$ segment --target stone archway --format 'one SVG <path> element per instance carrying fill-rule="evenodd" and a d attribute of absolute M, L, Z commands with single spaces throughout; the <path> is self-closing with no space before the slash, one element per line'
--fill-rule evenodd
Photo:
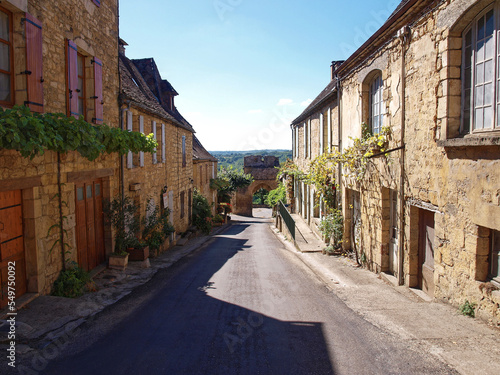
<path fill-rule="evenodd" d="M 250 186 L 238 190 L 232 200 L 233 210 L 235 214 L 246 216 L 252 216 L 252 210 L 253 206 L 252 199 L 254 193 L 259 189 L 263 187 L 270 191 L 278 187 L 278 183 L 276 179 L 279 165 L 279 157 L 271 156 L 251 155 L 244 158 L 244 172 L 250 174 L 254 177 L 254 181 Z"/>

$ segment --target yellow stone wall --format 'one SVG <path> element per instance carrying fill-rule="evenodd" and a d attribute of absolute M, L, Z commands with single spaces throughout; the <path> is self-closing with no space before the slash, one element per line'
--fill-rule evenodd
<path fill-rule="evenodd" d="M 405 99 L 405 199 L 404 276 L 406 286 L 418 286 L 418 210 L 425 209 L 435 212 L 434 269 L 435 297 L 459 305 L 467 299 L 478 304 L 478 314 L 500 322 L 500 292 L 484 293 L 483 283 L 486 279 L 489 230 L 500 230 L 500 146 L 490 146 L 491 142 L 472 137 L 459 140 L 459 144 L 455 143 L 460 116 L 460 98 L 461 32 L 475 15 L 489 3 L 479 1 L 465 2 L 456 0 L 444 4 L 421 17 L 417 17 L 411 28 L 405 67 L 406 94 Z M 386 45 L 373 55 L 366 57 L 342 80 L 342 130 L 344 147 L 350 143 L 349 137 L 360 137 L 365 101 L 363 83 L 372 70 L 381 70 L 384 83 L 385 125 L 391 127 L 392 135 L 387 150 L 401 145 L 401 42 L 396 36 L 397 25 Z M 387 267 L 387 211 L 384 196 L 385 189 L 400 189 L 399 160 L 402 151 L 396 151 L 383 158 L 373 160 L 364 180 L 357 184 L 346 180 L 345 185 L 361 192 L 362 228 L 362 249 L 367 258 L 367 266 L 374 271 L 384 271 Z M 349 210 L 348 202 L 344 202 L 344 211 Z"/>
<path fill-rule="evenodd" d="M 203 196 L 207 198 L 208 202 L 212 205 L 212 214 L 216 214 L 216 207 L 217 199 L 216 190 L 210 189 L 210 180 L 213 178 L 217 178 L 217 162 L 210 161 L 206 160 L 194 160 L 193 163 L 193 174 L 194 186 Z"/>
<path fill-rule="evenodd" d="M 13 12 L 14 26 L 14 64 L 16 71 L 25 65 L 24 46 L 24 26 L 20 23 L 25 10 L 43 23 L 43 49 L 44 111 L 66 113 L 65 39 L 70 38 L 75 42 L 82 53 L 99 57 L 103 64 L 104 122 L 111 126 L 118 126 L 118 69 L 117 65 L 118 53 L 117 1 L 105 1 L 99 9 L 89 0 L 50 1 L 46 0 L 30 0 L 25 3 L 17 1 L 2 1 L 1 5 Z M 28 292 L 49 293 L 53 283 L 62 267 L 61 251 L 58 245 L 50 250 L 57 237 L 56 231 L 52 230 L 49 236 L 49 228 L 58 221 L 57 186 L 57 155 L 50 151 L 31 160 L 23 158 L 17 152 L 0 150 L 0 185 L 9 187 L 13 190 L 22 188 L 25 243 L 28 280 Z M 75 233 L 75 184 L 68 180 L 68 172 L 80 172 L 105 171 L 103 179 L 104 196 L 109 197 L 119 191 L 116 176 L 118 176 L 118 155 L 104 155 L 92 163 L 80 157 L 75 153 L 71 152 L 66 155 L 61 155 L 61 164 L 62 200 L 67 203 L 63 208 L 67 233 L 66 242 L 70 245 L 68 259 L 77 260 Z M 16 104 L 24 104 L 26 84 L 19 74 L 16 79 Z M 107 252 L 111 251 L 109 241 L 107 241 Z"/>

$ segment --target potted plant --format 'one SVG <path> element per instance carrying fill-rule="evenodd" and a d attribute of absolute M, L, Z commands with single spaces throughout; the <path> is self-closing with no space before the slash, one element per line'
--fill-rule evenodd
<path fill-rule="evenodd" d="M 143 242 L 148 248 L 148 254 L 157 254 L 168 236 L 173 233 L 174 229 L 168 220 L 168 218 L 170 211 L 166 207 L 161 213 L 158 205 L 154 205 L 154 202 L 151 198 L 148 202 L 148 206 L 146 214 L 142 221 L 143 226 L 142 235 Z"/>
<path fill-rule="evenodd" d="M 113 228 L 115 236 L 115 241 L 114 252 L 109 255 L 108 264 L 108 268 L 123 270 L 127 267 L 129 254 L 127 250 L 135 240 L 134 231 L 136 229 L 137 217 L 137 207 L 129 197 L 125 197 L 117 196 L 112 201 L 105 203 L 104 210 L 106 218 Z"/>

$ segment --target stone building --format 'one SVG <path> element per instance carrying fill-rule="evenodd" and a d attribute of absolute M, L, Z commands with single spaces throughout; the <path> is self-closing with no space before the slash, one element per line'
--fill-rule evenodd
<path fill-rule="evenodd" d="M 83 117 L 89 122 L 119 127 L 118 95 L 118 6 L 116 0 L 103 2 L 88 0 L 51 1 L 47 0 L 1 0 L 0 8 L 0 43 L 2 56 L 0 70 L 0 105 L 4 108 L 25 104 L 36 112 L 50 112 Z M 16 261 L 16 285 L 18 297 L 24 294 L 49 293 L 64 263 L 60 244 L 56 242 L 59 236 L 56 230 L 51 229 L 63 215 L 64 223 L 67 260 L 74 260 L 87 269 L 91 269 L 106 260 L 106 254 L 112 251 L 110 230 L 102 223 L 102 199 L 111 197 L 118 192 L 117 182 L 119 159 L 116 154 L 104 155 L 91 163 L 74 152 L 62 155 L 49 151 L 32 159 L 21 157 L 17 151 L 0 150 L 0 274 L 2 289 L 1 308 L 6 304 L 6 292 L 7 262 Z M 58 187 L 61 187 L 61 206 L 58 201 Z"/>
<path fill-rule="evenodd" d="M 420 289 L 431 297 L 458 305 L 467 300 L 477 304 L 477 314 L 500 323 L 500 276 L 499 270 L 500 228 L 500 94 L 497 90 L 499 44 L 497 40 L 499 28 L 500 1 L 453 0 L 449 1 L 404 0 L 381 28 L 344 62 L 333 69 L 333 77 L 338 81 L 336 105 L 340 110 L 339 145 L 342 151 L 353 144 L 353 139 L 361 137 L 362 123 L 367 124 L 372 134 L 380 134 L 385 127 L 391 130 L 384 152 L 368 160 L 366 172 L 360 182 L 351 178 L 348 170 L 342 169 L 342 208 L 345 220 L 344 247 L 356 247 L 365 266 L 374 271 L 394 276 L 398 284 Z M 292 124 L 294 138 L 294 157 L 299 165 L 308 162 L 303 156 L 313 157 L 318 135 L 314 122 L 315 112 Z"/>
<path fill-rule="evenodd" d="M 217 191 L 210 188 L 210 180 L 217 178 L 217 166 L 218 160 L 205 149 L 197 137 L 193 133 L 193 173 L 194 187 L 205 197 L 212 206 L 212 214 L 216 215 Z"/>
<path fill-rule="evenodd" d="M 136 154 L 129 152 L 124 163 L 124 184 L 128 194 L 139 202 L 141 213 L 145 216 L 148 204 L 159 205 L 165 201 L 170 212 L 170 219 L 178 235 L 186 231 L 190 224 L 193 187 L 193 128 L 177 110 L 174 104 L 174 97 L 178 94 L 168 81 L 161 78 L 153 58 L 130 60 L 125 56 L 124 47 L 125 43 L 121 40 L 120 63 L 121 90 L 120 97 L 122 125 L 125 129 L 154 135 L 159 145 L 156 153 L 150 155 L 142 153 Z"/>

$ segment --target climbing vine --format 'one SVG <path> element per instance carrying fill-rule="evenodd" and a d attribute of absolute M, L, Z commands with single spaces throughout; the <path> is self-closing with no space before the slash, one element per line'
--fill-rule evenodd
<path fill-rule="evenodd" d="M 11 109 L 0 109 L 0 149 L 6 149 L 19 151 L 23 157 L 33 159 L 36 155 L 43 154 L 46 149 L 63 154 L 69 151 L 76 151 L 83 157 L 91 161 L 97 158 L 104 153 L 111 153 L 116 152 L 122 155 L 130 151 L 135 153 L 141 151 L 153 153 L 157 143 L 152 134 L 147 135 L 137 132 L 132 132 L 104 125 L 93 125 L 80 118 L 68 117 L 64 114 L 50 113 L 39 114 L 31 112 L 26 106 L 16 106 Z"/>
<path fill-rule="evenodd" d="M 308 173 L 300 171 L 297 165 L 290 160 L 287 160 L 280 169 L 278 176 L 292 176 L 297 180 L 303 181 L 307 184 L 315 187 L 317 197 L 322 197 L 326 207 L 326 212 L 331 213 L 335 207 L 336 193 L 338 186 L 335 175 L 339 165 L 342 164 L 344 168 L 343 175 L 348 179 L 363 180 L 369 160 L 377 152 L 384 152 L 391 133 L 390 127 L 383 127 L 379 134 L 372 135 L 368 125 L 364 123 L 362 125 L 362 136 L 359 138 L 350 138 L 353 142 L 351 146 L 344 149 L 342 153 L 335 149 L 330 152 L 319 155 L 310 162 Z"/>

